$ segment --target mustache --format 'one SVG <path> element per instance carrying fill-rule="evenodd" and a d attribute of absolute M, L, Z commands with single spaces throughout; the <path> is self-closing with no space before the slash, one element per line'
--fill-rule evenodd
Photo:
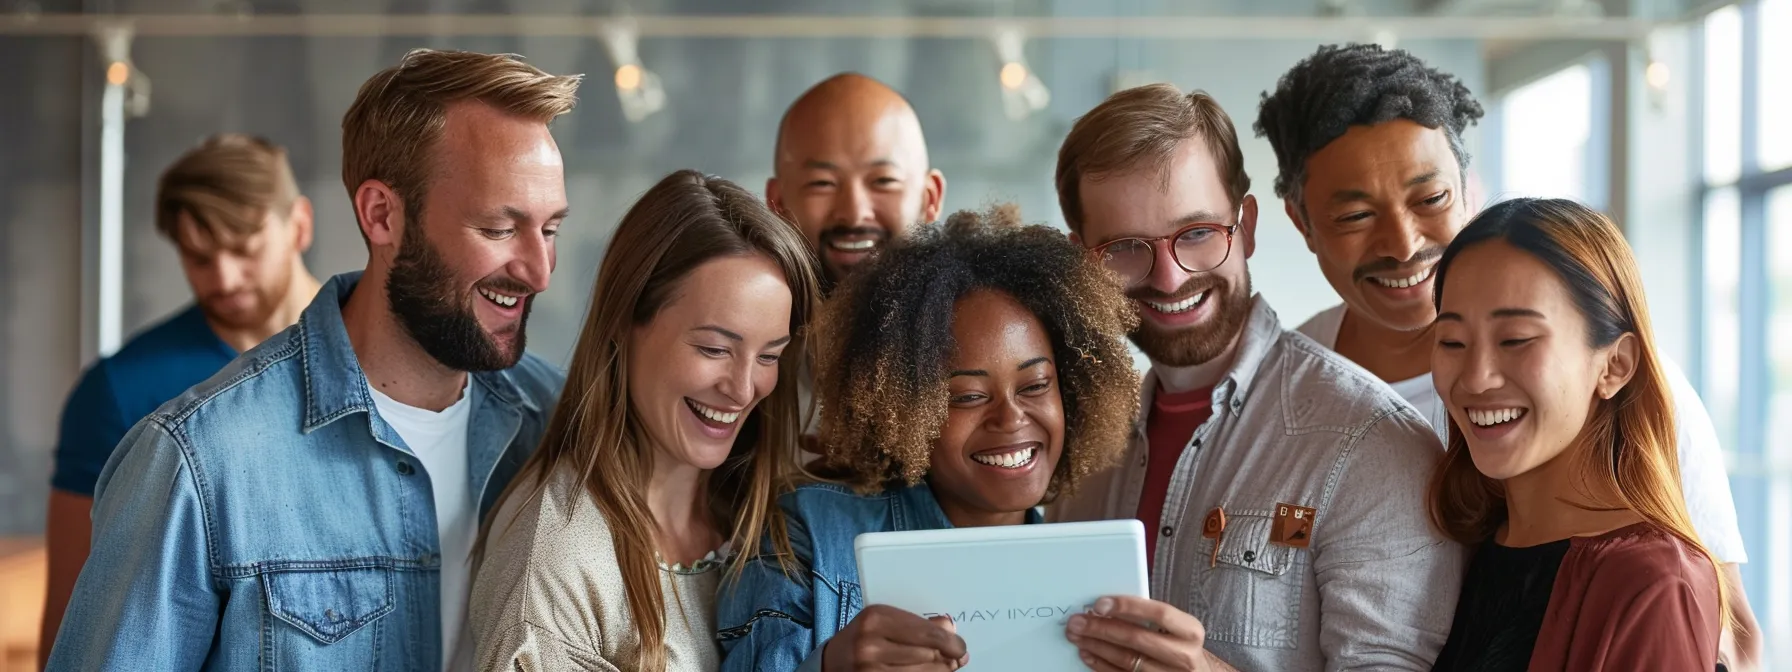
<path fill-rule="evenodd" d="M 536 291 L 531 287 L 515 279 L 499 277 L 477 283 L 476 287 L 511 296 L 516 296 L 528 298 L 532 298 Z"/>
<path fill-rule="evenodd" d="M 1225 287 L 1227 283 L 1208 274 L 1202 274 L 1202 276 L 1192 277 L 1174 292 L 1166 293 L 1147 286 L 1134 289 L 1125 293 L 1128 298 L 1142 300 L 1148 300 L 1164 303 L 1172 302 L 1190 297 L 1202 292 Z"/>
<path fill-rule="evenodd" d="M 1407 269 L 1412 269 L 1435 262 L 1443 256 L 1445 248 L 1440 246 L 1433 246 L 1422 249 L 1413 255 L 1411 259 L 1403 261 L 1389 257 L 1384 257 L 1375 261 L 1360 266 L 1353 271 L 1353 281 L 1360 281 L 1374 274 Z"/>

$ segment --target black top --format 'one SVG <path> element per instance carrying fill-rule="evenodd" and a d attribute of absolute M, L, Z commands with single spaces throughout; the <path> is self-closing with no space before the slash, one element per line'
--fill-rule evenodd
<path fill-rule="evenodd" d="M 1467 570 L 1449 637 L 1433 669 L 1438 671 L 1469 672 L 1524 671 L 1528 667 L 1562 561 L 1570 546 L 1570 540 L 1564 540 L 1523 548 L 1504 547 L 1490 540 L 1480 545 Z"/>

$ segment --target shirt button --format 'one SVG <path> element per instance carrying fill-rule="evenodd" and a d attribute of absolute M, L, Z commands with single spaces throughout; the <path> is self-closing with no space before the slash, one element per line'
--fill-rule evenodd
<path fill-rule="evenodd" d="M 1161 534 L 1165 537 L 1169 537 L 1173 535 L 1173 526 L 1163 526 L 1161 529 Z"/>
<path fill-rule="evenodd" d="M 1243 560 L 1247 563 L 1254 562 L 1256 556 L 1254 551 L 1248 551 L 1248 550 L 1243 553 Z"/>
<path fill-rule="evenodd" d="M 400 460 L 396 464 L 396 471 L 401 475 L 408 476 L 413 473 L 413 468 L 408 461 Z"/>

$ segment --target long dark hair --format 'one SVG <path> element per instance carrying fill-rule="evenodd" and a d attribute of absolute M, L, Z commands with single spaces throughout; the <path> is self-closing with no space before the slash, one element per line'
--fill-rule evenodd
<path fill-rule="evenodd" d="M 1710 557 L 1716 571 L 1720 562 L 1700 543 L 1681 494 L 1672 398 L 1658 360 L 1638 266 L 1620 230 L 1606 216 L 1571 200 L 1526 198 L 1500 202 L 1480 214 L 1453 240 L 1436 267 L 1434 302 L 1440 306 L 1451 265 L 1463 251 L 1491 242 L 1502 242 L 1540 260 L 1560 278 L 1588 326 L 1585 336 L 1590 347 L 1604 348 L 1628 333 L 1636 337 L 1639 363 L 1635 375 L 1609 400 L 1594 400 L 1594 407 L 1569 456 L 1577 461 L 1580 478 L 1601 493 L 1616 493 L 1615 507 L 1630 510 Z M 1474 467 L 1462 429 L 1451 419 L 1447 454 L 1431 485 L 1431 514 L 1440 531 L 1462 543 L 1479 543 L 1490 537 L 1508 517 L 1503 483 L 1482 474 Z M 1724 573 L 1717 571 L 1721 598 Z"/>

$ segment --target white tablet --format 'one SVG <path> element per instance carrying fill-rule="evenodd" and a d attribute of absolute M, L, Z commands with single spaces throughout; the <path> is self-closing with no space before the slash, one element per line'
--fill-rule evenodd
<path fill-rule="evenodd" d="M 1143 526 L 1137 519 L 861 534 L 854 544 L 864 604 L 885 604 L 924 616 L 950 614 L 970 651 L 970 669 L 1058 671 L 1086 670 L 1065 634 L 1069 615 L 1086 610 L 1103 595 L 1149 596 Z"/>

